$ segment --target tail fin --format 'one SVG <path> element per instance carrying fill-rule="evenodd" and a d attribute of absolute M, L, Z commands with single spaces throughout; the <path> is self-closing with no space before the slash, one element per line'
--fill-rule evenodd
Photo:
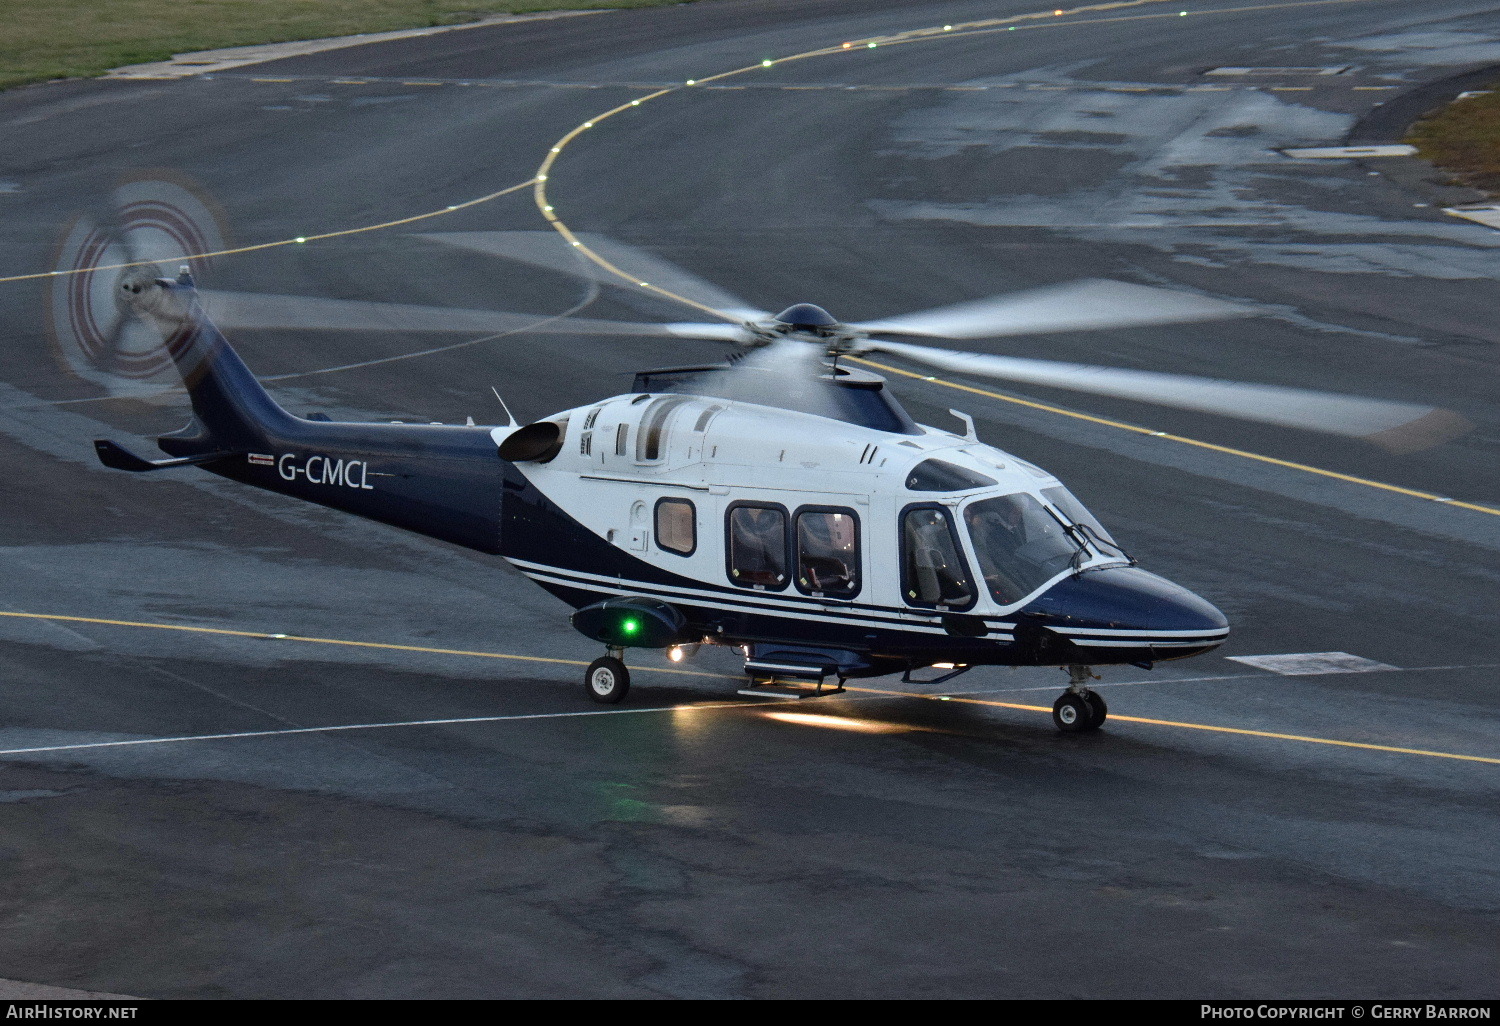
<path fill-rule="evenodd" d="M 182 430 L 161 437 L 157 443 L 168 455 L 187 457 L 216 452 L 243 452 L 263 446 L 268 438 L 285 432 L 298 421 L 271 398 L 202 308 L 191 274 L 185 266 L 176 279 L 159 278 L 132 286 L 137 289 L 132 305 L 153 318 L 168 335 L 170 352 L 190 396 L 195 420 Z"/>

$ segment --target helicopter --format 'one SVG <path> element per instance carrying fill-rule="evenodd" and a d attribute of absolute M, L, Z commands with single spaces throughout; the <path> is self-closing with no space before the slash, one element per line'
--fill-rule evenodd
<path fill-rule="evenodd" d="M 109 440 L 95 440 L 96 456 L 109 468 L 140 472 L 189 466 L 497 556 L 572 608 L 571 625 L 605 650 L 583 672 L 583 689 L 594 702 L 620 703 L 630 689 L 627 651 L 656 648 L 677 662 L 712 644 L 740 652 L 750 696 L 813 697 L 842 693 L 848 679 L 901 673 L 903 681 L 937 684 L 979 666 L 1061 666 L 1069 675 L 1052 717 L 1065 733 L 1099 729 L 1110 709 L 1090 684 L 1097 666 L 1146 666 L 1211 651 L 1229 637 L 1229 620 L 1211 602 L 1141 566 L 1057 476 L 978 439 L 973 417 L 953 410 L 962 432 L 918 424 L 861 358 L 876 353 L 965 375 L 1056 387 L 1367 439 L 1393 450 L 1415 450 L 1464 432 L 1466 421 L 1437 408 L 1298 389 L 946 350 L 925 342 L 1218 320 L 1255 314 L 1248 305 L 1101 278 L 861 323 L 843 323 L 809 302 L 770 315 L 651 255 L 595 238 L 588 245 L 672 283 L 718 323 L 623 323 L 365 302 L 199 291 L 189 267 L 165 277 L 161 265 L 217 236 L 207 207 L 172 183 L 128 183 L 116 194 L 114 223 L 75 222 L 54 287 L 54 337 L 89 380 L 131 389 L 166 368 L 186 389 L 193 415 L 186 427 L 156 439 L 167 459 L 146 459 Z M 323 414 L 296 417 L 276 402 L 222 334 L 219 323 L 252 329 L 514 330 L 695 339 L 739 347 L 727 362 L 638 372 L 629 391 L 521 425 L 508 414 L 505 425 L 336 422 Z M 535 233 L 459 233 L 430 239 L 558 269 L 577 255 L 534 248 Z"/>
<path fill-rule="evenodd" d="M 1052 707 L 1062 732 L 1096 731 L 1109 715 L 1105 700 L 1089 686 L 1099 665 L 1140 666 L 1207 653 L 1225 642 L 1231 625 L 1210 601 L 1141 567 L 1057 476 L 978 439 L 972 417 L 955 410 L 961 431 L 917 424 L 879 376 L 852 362 L 876 352 L 968 375 L 1038 383 L 1364 438 L 1410 449 L 1456 433 L 1456 415 L 1435 408 L 1304 390 L 940 349 L 900 338 L 979 338 L 1047 331 L 1211 320 L 1254 312 L 1236 303 L 1118 281 L 1084 281 L 869 322 L 843 323 L 815 304 L 796 303 L 776 315 L 738 307 L 720 323 L 621 324 L 620 331 L 737 343 L 743 352 L 727 362 L 637 372 L 631 390 L 522 425 L 509 415 L 505 425 L 346 422 L 291 414 L 271 397 L 216 325 L 187 265 L 171 278 L 149 261 L 135 261 L 114 278 L 115 332 L 151 328 L 185 386 L 193 410 L 189 425 L 156 440 L 168 459 L 146 459 L 105 438 L 93 442 L 100 462 L 116 470 L 143 472 L 193 466 L 233 480 L 378 521 L 497 557 L 570 606 L 572 627 L 604 650 L 584 671 L 584 691 L 595 703 L 618 704 L 631 689 L 627 652 L 653 648 L 680 662 L 706 645 L 733 648 L 744 658 L 745 695 L 802 698 L 840 694 L 849 679 L 901 673 L 903 681 L 936 684 L 980 666 L 1058 666 L 1069 682 Z M 264 324 L 252 296 L 220 304 L 242 323 Z M 327 318 L 356 310 L 319 301 Z M 583 332 L 608 331 L 612 322 L 581 322 Z"/>

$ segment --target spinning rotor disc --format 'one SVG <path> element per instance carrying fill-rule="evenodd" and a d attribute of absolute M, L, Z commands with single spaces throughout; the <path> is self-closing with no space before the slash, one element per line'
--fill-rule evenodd
<path fill-rule="evenodd" d="M 61 245 L 54 269 L 61 273 L 50 282 L 49 331 L 63 364 L 71 373 L 121 394 L 146 394 L 180 383 L 171 357 L 187 345 L 191 329 L 180 327 L 164 338 L 158 326 L 132 313 L 121 295 L 126 284 L 174 274 L 185 261 L 198 269 L 211 265 L 209 258 L 187 260 L 187 255 L 224 249 L 224 225 L 211 204 L 183 184 L 155 179 L 128 182 L 114 192 L 111 217 L 102 223 L 86 215 L 75 221 Z"/>

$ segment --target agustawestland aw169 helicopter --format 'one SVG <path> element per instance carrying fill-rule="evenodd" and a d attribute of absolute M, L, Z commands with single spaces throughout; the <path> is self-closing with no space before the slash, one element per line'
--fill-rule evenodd
<path fill-rule="evenodd" d="M 723 323 L 614 326 L 623 331 L 736 342 L 749 351 L 729 365 L 641 372 L 632 390 L 524 425 L 470 426 L 340 422 L 295 416 L 274 402 L 211 320 L 187 266 L 173 278 L 138 266 L 117 273 L 113 290 L 121 325 L 154 327 L 186 385 L 194 415 L 188 426 L 157 440 L 168 459 L 149 462 L 104 439 L 94 443 L 104 465 L 131 472 L 190 466 L 500 557 L 573 608 L 572 625 L 606 650 L 585 672 L 585 691 L 597 703 L 619 703 L 631 685 L 624 654 L 632 648 L 664 649 L 677 660 L 705 645 L 733 646 L 744 655 L 749 694 L 837 695 L 848 678 L 935 670 L 935 683 L 976 666 L 1059 666 L 1071 681 L 1054 706 L 1054 723 L 1065 732 L 1096 729 L 1107 716 L 1104 700 L 1088 686 L 1097 665 L 1141 665 L 1206 653 L 1226 640 L 1229 622 L 1209 601 L 1140 567 L 1055 476 L 978 439 L 966 414 L 961 433 L 916 424 L 877 375 L 848 364 L 848 357 L 880 352 L 957 373 L 1050 385 L 1411 446 L 1453 433 L 1455 416 L 1433 408 L 1301 390 L 954 351 L 897 340 L 902 337 L 978 338 L 1050 331 L 1205 320 L 1248 312 L 1219 300 L 1118 282 L 1090 281 L 859 324 L 843 324 L 815 305 L 797 304 L 776 315 L 739 309 Z M 232 322 L 267 325 L 251 296 L 221 301 Z M 581 322 L 580 331 L 605 331 L 614 322 Z M 311 301 L 332 318 L 338 301 Z M 392 305 L 388 322 L 416 309 Z"/>

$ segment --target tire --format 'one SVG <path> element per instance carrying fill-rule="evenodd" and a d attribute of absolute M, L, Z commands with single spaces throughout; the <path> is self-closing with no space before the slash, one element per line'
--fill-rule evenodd
<path fill-rule="evenodd" d="M 1069 733 L 1082 732 L 1095 729 L 1093 705 L 1083 696 L 1071 691 L 1059 697 L 1054 705 L 1052 713 L 1055 725 L 1062 731 Z"/>
<path fill-rule="evenodd" d="M 1108 707 L 1103 697 L 1096 692 L 1090 691 L 1085 695 L 1093 713 L 1090 729 L 1096 729 L 1102 726 L 1108 717 Z"/>
<path fill-rule="evenodd" d="M 608 656 L 597 659 L 589 665 L 584 678 L 585 690 L 593 701 L 603 704 L 617 704 L 624 699 L 630 689 L 630 678 L 628 670 L 621 660 Z"/>

